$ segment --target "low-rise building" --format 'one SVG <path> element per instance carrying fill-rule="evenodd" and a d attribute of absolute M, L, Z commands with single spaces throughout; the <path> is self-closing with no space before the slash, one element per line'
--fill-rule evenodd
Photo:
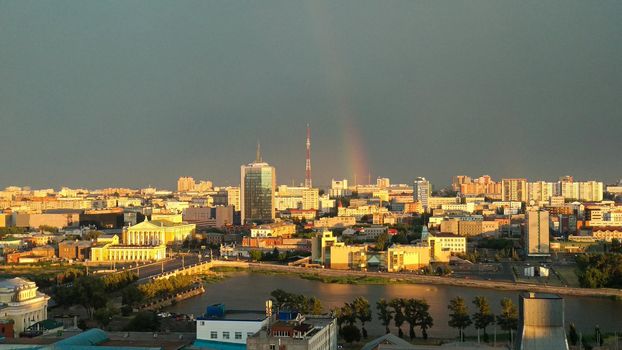
<path fill-rule="evenodd" d="M 92 245 L 92 241 L 66 241 L 60 242 L 58 246 L 59 250 L 58 254 L 59 258 L 69 260 L 78 260 L 82 261 L 88 259 L 90 255 L 90 250 Z"/>
<path fill-rule="evenodd" d="M 356 218 L 353 216 L 340 216 L 336 217 L 324 217 L 314 221 L 314 227 L 319 228 L 325 228 L 330 229 L 337 228 L 350 227 L 356 225 Z"/>
<path fill-rule="evenodd" d="M 197 318 L 196 325 L 196 335 L 197 339 L 194 346 L 200 348 L 223 349 L 224 343 L 232 349 L 238 348 L 243 349 L 249 337 L 268 325 L 269 318 L 264 311 L 256 311 L 226 310 L 225 304 L 214 304 L 207 307 L 206 313 L 202 316 Z"/>
<path fill-rule="evenodd" d="M 444 251 L 448 251 L 455 254 L 466 253 L 467 249 L 466 241 L 466 237 L 443 232 L 444 233 L 428 233 L 428 239 L 429 245 L 430 245 L 435 257 L 437 256 L 437 250 Z"/>
<path fill-rule="evenodd" d="M 595 239 L 610 242 L 614 239 L 622 240 L 622 226 L 610 227 L 602 226 L 597 227 L 592 227 L 592 232 L 591 236 Z"/>
<path fill-rule="evenodd" d="M 277 248 L 278 250 L 295 251 L 310 251 L 311 247 L 311 240 L 303 238 L 295 238 L 273 237 L 252 237 L 244 236 L 242 243 L 242 247 L 247 248 L 256 248 L 270 250 Z"/>
<path fill-rule="evenodd" d="M 431 260 L 431 256 L 430 247 L 427 245 L 401 245 L 395 244 L 388 248 L 386 256 L 386 267 L 388 272 L 415 271 L 420 269 L 429 265 Z"/>
<path fill-rule="evenodd" d="M 366 270 L 367 266 L 367 245 L 356 246 L 346 245 L 342 242 L 338 242 L 330 247 L 330 269 L 353 270 Z"/>
<path fill-rule="evenodd" d="M 10 264 L 20 263 L 33 263 L 52 260 L 56 257 L 55 248 L 48 245 L 46 246 L 35 247 L 30 250 L 10 253 L 6 255 L 6 262 Z"/>
<path fill-rule="evenodd" d="M 266 328 L 247 338 L 246 345 L 246 350 L 276 350 L 280 349 L 297 350 L 337 350 L 337 326 L 335 317 L 320 315 L 311 315 L 292 317 L 281 317 L 287 313 L 279 313 L 278 319 Z"/>
<path fill-rule="evenodd" d="M 296 225 L 292 223 L 281 222 L 279 223 L 260 225 L 256 227 L 251 228 L 251 237 L 290 237 L 296 233 Z"/>
<path fill-rule="evenodd" d="M 288 209 L 280 213 L 280 217 L 286 219 L 293 219 L 311 221 L 315 220 L 317 213 L 315 209 Z"/>

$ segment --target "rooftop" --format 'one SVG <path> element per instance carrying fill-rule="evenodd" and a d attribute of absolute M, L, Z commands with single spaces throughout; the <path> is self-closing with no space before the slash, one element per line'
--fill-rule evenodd
<path fill-rule="evenodd" d="M 199 320 L 216 320 L 223 321 L 221 320 L 230 321 L 261 321 L 265 320 L 267 316 L 263 310 L 259 311 L 253 310 L 226 310 L 223 317 L 215 316 L 201 316 L 196 319 Z"/>
<path fill-rule="evenodd" d="M 558 299 L 562 299 L 559 295 L 548 293 L 543 293 L 527 292 L 524 292 L 520 293 L 520 296 L 526 299 L 553 299 L 551 300 Z"/>
<path fill-rule="evenodd" d="M 10 279 L 0 280 L 0 289 L 15 289 L 21 287 L 34 287 L 37 285 L 33 282 L 19 277 L 15 277 Z"/>

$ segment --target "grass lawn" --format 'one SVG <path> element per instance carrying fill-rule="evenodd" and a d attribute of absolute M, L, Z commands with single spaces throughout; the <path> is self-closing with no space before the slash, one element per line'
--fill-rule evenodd
<path fill-rule="evenodd" d="M 566 282 L 569 287 L 580 287 L 580 284 L 577 276 L 575 272 L 576 267 L 574 266 L 556 266 L 558 267 L 554 267 L 554 269 Z"/>

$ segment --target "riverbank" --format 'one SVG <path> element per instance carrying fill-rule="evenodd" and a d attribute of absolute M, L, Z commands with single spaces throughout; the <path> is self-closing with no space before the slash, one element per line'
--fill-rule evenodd
<path fill-rule="evenodd" d="M 612 298 L 616 300 L 622 300 L 622 290 L 601 288 L 597 289 L 540 285 L 526 283 L 467 279 L 443 276 L 418 275 L 406 273 L 369 272 L 345 270 L 317 269 L 258 263 L 247 263 L 242 266 L 237 261 L 236 270 L 248 269 L 252 272 L 264 272 L 288 274 L 294 275 L 304 279 L 316 280 L 325 283 L 358 284 L 409 284 L 444 285 L 460 287 L 512 291 L 527 291 L 549 293 L 570 296 L 599 297 Z M 220 272 L 226 263 L 219 266 Z"/>
<path fill-rule="evenodd" d="M 460 296 L 465 300 L 470 314 L 476 311 L 471 301 L 476 297 L 486 297 L 489 301 L 491 311 L 495 314 L 501 313 L 500 301 L 508 297 L 517 305 L 519 292 L 503 290 L 476 288 L 467 288 L 456 286 L 407 283 L 372 284 L 326 283 L 321 281 L 301 278 L 298 274 L 273 271 L 257 271 L 248 269 L 226 272 L 226 277 L 219 282 L 205 285 L 206 293 L 178 303 L 163 310 L 170 313 L 200 315 L 204 313 L 207 305 L 224 302 L 228 309 L 257 310 L 262 308 L 274 290 L 281 289 L 289 293 L 313 296 L 320 300 L 325 311 L 350 303 L 355 298 L 361 296 L 367 299 L 372 305 L 373 320 L 366 327 L 370 335 L 384 335 L 384 327 L 378 319 L 375 304 L 380 299 L 410 298 L 425 299 L 430 305 L 430 313 L 434 319 L 434 326 L 429 332 L 430 337 L 443 339 L 455 337 L 456 330 L 448 326 L 449 314 L 447 307 L 450 299 Z M 574 323 L 578 330 L 586 334 L 593 331 L 596 325 L 600 325 L 603 332 L 613 332 L 622 330 L 622 319 L 618 317 L 622 312 L 622 302 L 614 301 L 610 298 L 597 298 L 564 296 L 566 323 Z M 470 336 L 476 335 L 477 331 L 472 327 L 466 332 Z M 392 324 L 391 328 L 395 335 L 397 331 Z M 495 329 L 490 329 L 491 335 Z"/>

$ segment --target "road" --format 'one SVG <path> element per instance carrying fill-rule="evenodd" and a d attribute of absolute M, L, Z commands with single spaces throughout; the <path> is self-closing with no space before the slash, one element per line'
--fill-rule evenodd
<path fill-rule="evenodd" d="M 161 261 L 150 263 L 117 267 L 117 272 L 132 271 L 141 279 L 146 279 L 164 272 L 168 272 L 187 266 L 195 264 L 199 262 L 199 256 L 196 254 L 181 254 Z"/>

